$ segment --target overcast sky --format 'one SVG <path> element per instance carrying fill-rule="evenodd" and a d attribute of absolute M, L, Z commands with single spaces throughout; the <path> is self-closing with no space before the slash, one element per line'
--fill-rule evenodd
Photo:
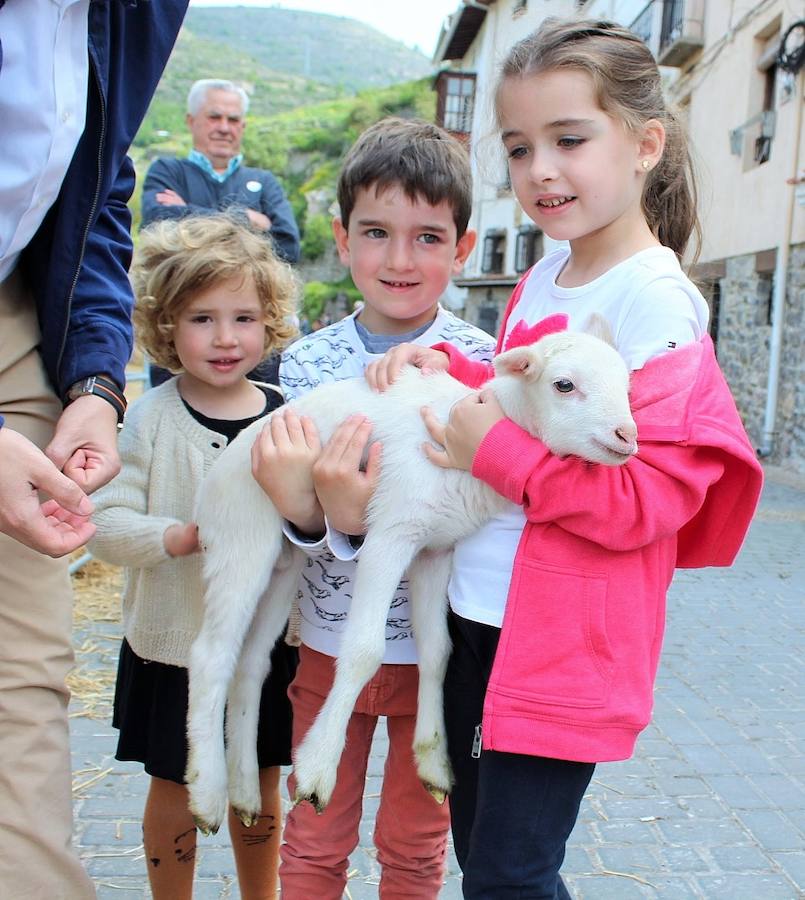
<path fill-rule="evenodd" d="M 266 0 L 190 0 L 191 6 L 277 6 L 290 9 L 300 9 L 358 19 L 411 46 L 417 45 L 429 58 L 434 51 L 443 20 L 461 5 L 461 0 L 406 0 L 402 3 L 391 0 L 281 0 L 273 3 Z"/>

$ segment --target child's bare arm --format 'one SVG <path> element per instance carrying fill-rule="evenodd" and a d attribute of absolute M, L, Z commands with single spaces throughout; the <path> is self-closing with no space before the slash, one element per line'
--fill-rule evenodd
<path fill-rule="evenodd" d="M 324 533 L 324 514 L 317 498 L 313 478 L 313 466 L 322 449 L 314 422 L 307 416 L 300 417 L 291 407 L 273 414 L 256 439 L 251 451 L 252 473 L 256 481 L 270 498 L 280 514 L 303 534 L 315 535 Z"/>
<path fill-rule="evenodd" d="M 364 534 L 366 530 L 366 508 L 374 490 L 379 472 L 381 445 L 376 442 L 369 447 L 365 471 L 359 466 L 371 434 L 371 423 L 360 415 L 352 415 L 337 428 L 313 467 L 313 478 L 317 495 L 330 527 L 345 534 L 354 535 Z"/>

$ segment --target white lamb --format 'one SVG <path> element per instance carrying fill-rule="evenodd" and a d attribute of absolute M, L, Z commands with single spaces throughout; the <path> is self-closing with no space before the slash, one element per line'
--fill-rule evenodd
<path fill-rule="evenodd" d="M 294 757 L 298 801 L 308 799 L 321 811 L 331 798 L 348 720 L 359 692 L 381 663 L 385 645 L 385 623 L 395 588 L 407 570 L 420 677 L 414 749 L 420 779 L 441 802 L 451 787 L 442 708 L 442 682 L 449 651 L 446 617 L 446 594 L 453 545 L 501 511 L 508 501 L 465 471 L 438 468 L 425 458 L 421 446 L 428 438 L 419 410 L 426 404 L 445 422 L 454 403 L 473 391 L 444 373 L 425 376 L 412 367 L 384 394 L 373 393 L 361 378 L 323 386 L 290 404 L 314 419 L 323 442 L 350 413 L 361 412 L 373 423 L 372 439 L 383 443 L 382 471 L 367 516 L 368 530 L 359 559 L 350 612 L 344 629 L 334 685 L 319 715 Z M 280 516 L 250 473 L 250 449 L 264 419 L 247 428 L 216 462 L 200 491 L 197 514 L 207 587 L 203 625 L 191 651 L 188 725 L 189 751 L 187 774 L 191 809 L 202 832 L 216 831 L 225 814 L 228 799 L 245 824 L 255 823 L 260 807 L 256 739 L 260 690 L 269 665 L 269 651 L 286 624 L 302 559 L 283 536 Z M 623 360 L 611 346 L 588 333 L 561 332 L 499 355 L 494 362 L 496 376 L 489 383 L 507 416 L 544 441 L 557 455 L 574 455 L 607 465 L 623 465 L 637 450 L 636 427 L 628 405 L 629 374 Z M 227 740 L 224 748 L 223 724 L 226 705 Z"/>

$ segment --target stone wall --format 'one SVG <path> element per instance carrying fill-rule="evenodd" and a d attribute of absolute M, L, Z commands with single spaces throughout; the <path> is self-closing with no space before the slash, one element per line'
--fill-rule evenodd
<path fill-rule="evenodd" d="M 718 320 L 717 356 L 753 445 L 758 448 L 762 439 L 765 402 L 767 386 L 769 350 L 771 327 L 768 321 L 768 277 L 756 272 L 754 253 L 726 260 L 726 276 L 720 280 L 720 302 Z"/>
<path fill-rule="evenodd" d="M 503 315 L 514 286 L 473 286 L 468 289 L 464 310 L 455 309 L 454 312 L 471 323 L 476 325 L 496 337 L 503 320 Z"/>
<path fill-rule="evenodd" d="M 805 243 L 792 248 L 789 264 L 787 299 L 784 327 L 784 336 L 779 394 L 776 451 L 772 457 L 773 461 L 805 472 Z"/>
<path fill-rule="evenodd" d="M 771 334 L 770 309 L 771 276 L 756 271 L 754 253 L 726 260 L 726 275 L 720 282 L 720 301 L 717 351 L 719 360 L 753 444 L 758 448 L 762 441 L 768 380 L 769 350 Z M 805 245 L 794 246 L 790 255 L 775 440 L 770 462 L 805 471 L 805 337 Z"/>

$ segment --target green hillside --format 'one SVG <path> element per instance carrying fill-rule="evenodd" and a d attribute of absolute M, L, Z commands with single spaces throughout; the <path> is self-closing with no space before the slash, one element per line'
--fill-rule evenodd
<path fill-rule="evenodd" d="M 181 32 L 138 139 L 140 145 L 149 143 L 158 129 L 177 133 L 183 129 L 187 93 L 193 82 L 202 77 L 224 78 L 243 84 L 250 96 L 250 112 L 259 115 L 269 115 L 309 103 L 337 96 L 341 92 L 332 86 L 268 68 L 252 57 L 232 46 L 198 36 L 185 28 Z"/>
<path fill-rule="evenodd" d="M 243 84 L 250 96 L 252 115 L 267 116 L 320 101 L 350 95 L 367 88 L 387 86 L 424 77 L 433 69 L 426 56 L 353 19 L 323 14 L 274 8 L 190 8 L 181 32 L 135 145 L 142 147 L 164 139 L 163 131 L 178 136 L 184 130 L 185 100 L 192 82 L 201 78 L 226 78 Z"/>
<path fill-rule="evenodd" d="M 356 20 L 333 15 L 272 7 L 268 8 L 200 8 L 190 7 L 184 27 L 196 36 L 234 47 L 273 70 L 302 77 L 351 91 L 373 86 L 385 86 L 422 77 L 431 71 L 432 65 L 425 55 Z"/>

